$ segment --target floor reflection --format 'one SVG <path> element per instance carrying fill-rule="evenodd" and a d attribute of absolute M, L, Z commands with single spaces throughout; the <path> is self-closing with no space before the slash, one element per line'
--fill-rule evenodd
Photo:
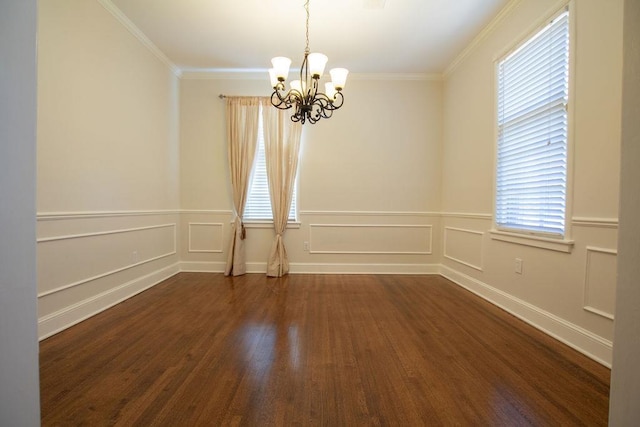
<path fill-rule="evenodd" d="M 275 358 L 276 333 L 275 329 L 272 325 L 250 324 L 243 327 L 240 331 L 242 342 L 242 348 L 243 350 L 242 359 L 251 373 L 251 377 L 262 383 L 266 382 Z"/>
<path fill-rule="evenodd" d="M 272 370 L 276 365 L 280 368 L 295 372 L 299 370 L 301 365 L 301 345 L 297 325 L 288 325 L 281 328 L 270 324 L 254 324 L 246 325 L 239 330 L 242 344 L 242 351 L 241 358 L 254 379 L 260 383 L 266 383 Z"/>

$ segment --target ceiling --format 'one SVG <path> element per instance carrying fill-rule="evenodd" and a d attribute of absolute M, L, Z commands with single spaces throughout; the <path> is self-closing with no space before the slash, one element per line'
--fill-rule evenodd
<path fill-rule="evenodd" d="M 310 0 L 310 50 L 325 53 L 329 57 L 328 68 L 343 67 L 354 73 L 441 73 L 510 0 Z M 293 61 L 292 67 L 301 62 L 305 45 L 305 0 L 109 0 L 136 26 L 181 70 L 255 71 L 269 69 L 272 56 L 289 56 Z"/>

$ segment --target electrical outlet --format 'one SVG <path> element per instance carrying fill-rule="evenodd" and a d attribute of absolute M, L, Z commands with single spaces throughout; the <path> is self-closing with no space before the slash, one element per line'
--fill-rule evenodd
<path fill-rule="evenodd" d="M 304 251 L 309 251 L 309 242 L 307 241 L 306 240 L 303 244 Z"/>
<path fill-rule="evenodd" d="M 519 274 L 523 274 L 523 260 L 519 258 L 516 258 L 515 261 L 515 273 Z"/>

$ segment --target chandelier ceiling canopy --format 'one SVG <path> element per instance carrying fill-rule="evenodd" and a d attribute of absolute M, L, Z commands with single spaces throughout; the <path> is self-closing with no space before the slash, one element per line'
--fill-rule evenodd
<path fill-rule="evenodd" d="M 348 70 L 344 68 L 334 68 L 330 70 L 331 82 L 325 82 L 325 93 L 319 90 L 319 82 L 323 75 L 328 58 L 323 53 L 310 53 L 309 44 L 309 0 L 305 1 L 306 18 L 306 44 L 303 61 L 301 66 L 298 80 L 291 81 L 289 90 L 287 92 L 285 83 L 288 76 L 291 59 L 284 57 L 275 57 L 271 60 L 273 68 L 269 69 L 271 84 L 274 90 L 271 96 L 271 105 L 284 110 L 294 108 L 291 121 L 304 123 L 308 121 L 313 124 L 323 118 L 330 118 L 335 110 L 339 109 L 344 104 L 344 97 L 341 90 L 345 87 Z"/>

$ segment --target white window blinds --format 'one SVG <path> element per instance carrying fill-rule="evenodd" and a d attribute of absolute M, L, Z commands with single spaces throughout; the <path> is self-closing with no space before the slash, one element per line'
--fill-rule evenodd
<path fill-rule="evenodd" d="M 268 182 L 266 168 L 265 146 L 264 140 L 262 114 L 260 112 L 258 135 L 258 144 L 256 156 L 254 162 L 254 167 L 252 172 L 250 185 L 243 217 L 244 221 L 260 221 L 273 220 Z M 288 219 L 290 221 L 296 221 L 296 202 L 297 178 L 293 192 L 291 206 Z"/>
<path fill-rule="evenodd" d="M 512 53 L 498 63 L 498 105 L 497 114 L 498 136 L 496 202 L 496 225 L 503 229 L 564 236 L 565 227 L 567 156 L 567 117 L 569 50 L 569 11 L 564 11 L 547 26 Z"/>

